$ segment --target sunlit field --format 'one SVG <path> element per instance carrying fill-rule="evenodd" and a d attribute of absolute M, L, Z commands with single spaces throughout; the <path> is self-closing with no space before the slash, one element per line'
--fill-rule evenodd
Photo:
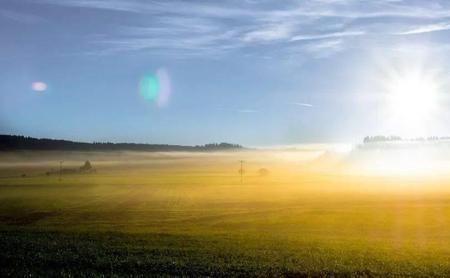
<path fill-rule="evenodd" d="M 450 277 L 450 0 L 223 0 L 0 0 L 0 119 L 0 278 L 7 277 Z"/>
<path fill-rule="evenodd" d="M 450 276 L 450 176 L 441 173 L 416 176 L 358 174 L 342 161 L 323 154 L 318 146 L 302 150 L 268 151 L 249 151 L 214 153 L 52 152 L 2 153 L 0 168 L 0 275 L 112 275 L 263 276 Z M 58 169 L 60 159 L 64 168 L 77 168 L 89 159 L 97 172 L 89 174 L 44 175 L 51 169 Z M 242 182 L 239 174 L 240 160 L 244 160 L 244 173 Z"/>

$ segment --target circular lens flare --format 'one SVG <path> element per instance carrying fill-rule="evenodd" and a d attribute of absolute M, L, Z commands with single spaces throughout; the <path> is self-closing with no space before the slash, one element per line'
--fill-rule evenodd
<path fill-rule="evenodd" d="M 31 89 L 34 91 L 39 92 L 43 92 L 47 90 L 48 88 L 47 84 L 43 82 L 37 81 L 39 82 L 33 82 L 31 85 Z"/>
<path fill-rule="evenodd" d="M 156 103 L 157 106 L 160 107 L 167 105 L 170 97 L 171 91 L 171 87 L 169 75 L 165 69 L 158 69 L 155 74 L 150 74 L 141 79 L 140 86 L 140 93 L 142 97 L 148 101 Z"/>
<path fill-rule="evenodd" d="M 141 94 L 146 100 L 153 101 L 158 97 L 160 89 L 160 85 L 158 80 L 156 76 L 150 75 L 143 78 L 140 85 Z"/>

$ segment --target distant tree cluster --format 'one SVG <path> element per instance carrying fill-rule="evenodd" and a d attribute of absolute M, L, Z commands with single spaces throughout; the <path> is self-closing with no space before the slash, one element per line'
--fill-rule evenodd
<path fill-rule="evenodd" d="M 84 165 L 79 168 L 80 171 L 85 172 L 91 171 L 93 168 L 89 160 L 88 160 L 86 161 L 85 161 Z"/>
<path fill-rule="evenodd" d="M 402 139 L 401 137 L 397 136 L 386 136 L 378 135 L 376 136 L 366 136 L 363 141 L 365 143 L 382 142 L 399 141 L 403 140 Z"/>
<path fill-rule="evenodd" d="M 377 136 L 366 136 L 363 141 L 365 144 L 368 143 L 388 142 L 397 141 L 408 141 L 412 142 L 439 141 L 445 141 L 450 140 L 450 136 L 444 136 L 440 137 L 438 136 L 420 137 L 405 139 L 404 139 L 399 136 L 383 136 L 379 135 Z"/>
<path fill-rule="evenodd" d="M 56 150 L 79 151 L 112 151 L 116 150 L 143 151 L 212 151 L 229 150 L 242 149 L 243 147 L 237 144 L 220 143 L 192 146 L 175 145 L 161 144 L 146 144 L 124 143 L 114 143 L 108 142 L 104 143 L 100 142 L 89 143 L 81 142 L 75 142 L 66 140 L 42 139 L 22 136 L 8 135 L 0 135 L 0 150 Z"/>
<path fill-rule="evenodd" d="M 58 175 L 77 174 L 90 174 L 95 173 L 97 172 L 95 168 L 93 168 L 91 163 L 88 159 L 83 165 L 78 168 L 61 168 L 57 170 L 51 169 L 52 170 L 46 172 L 45 175 L 47 176 L 54 175 Z"/>
<path fill-rule="evenodd" d="M 195 146 L 196 148 L 213 149 L 219 149 L 217 150 L 224 149 L 238 149 L 242 148 L 242 146 L 238 144 L 222 143 L 210 143 L 212 144 L 199 145 Z"/>

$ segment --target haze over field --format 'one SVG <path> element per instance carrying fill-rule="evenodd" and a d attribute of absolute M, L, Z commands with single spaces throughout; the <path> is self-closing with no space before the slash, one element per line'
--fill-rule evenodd
<path fill-rule="evenodd" d="M 0 0 L 0 277 L 350 277 L 450 277 L 450 0 L 217 0 Z"/>
<path fill-rule="evenodd" d="M 346 160 L 350 153 L 329 151 L 323 146 L 305 146 L 300 150 L 272 150 L 213 153 L 67 152 L 9 152 L 2 156 L 0 166 L 0 220 L 2 232 L 1 245 L 8 247 L 0 255 L 3 275 L 72 273 L 99 275 L 106 272 L 121 276 L 146 273 L 157 275 L 269 276 L 314 275 L 396 276 L 447 275 L 450 268 L 449 257 L 450 178 L 449 174 L 415 176 L 393 175 L 355 171 L 356 164 Z M 92 174 L 78 173 L 44 175 L 51 168 L 57 168 L 59 157 L 65 157 L 64 169 L 77 169 L 88 158 L 96 171 Z M 242 184 L 238 170 L 240 158 L 245 160 Z M 11 264 L 19 259 L 24 261 L 20 270 Z"/>

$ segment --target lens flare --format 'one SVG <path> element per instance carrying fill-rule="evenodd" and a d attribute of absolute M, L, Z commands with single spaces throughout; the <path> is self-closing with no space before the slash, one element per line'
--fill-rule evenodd
<path fill-rule="evenodd" d="M 42 92 L 46 91 L 48 87 L 46 83 L 38 81 L 39 82 L 33 82 L 31 85 L 32 90 L 38 92 Z"/>
<path fill-rule="evenodd" d="M 141 81 L 140 86 L 141 94 L 146 100 L 153 101 L 158 97 L 159 93 L 160 87 L 158 79 L 155 76 L 151 75 L 144 77 Z"/>
<path fill-rule="evenodd" d="M 157 105 L 161 107 L 167 105 L 170 96 L 171 90 L 170 78 L 166 70 L 162 69 L 159 69 L 156 73 L 157 79 L 159 80 L 160 88 L 159 97 L 157 100 Z"/>
<path fill-rule="evenodd" d="M 140 84 L 140 93 L 143 98 L 148 101 L 156 103 L 157 106 L 160 107 L 167 105 L 170 97 L 171 91 L 171 87 L 169 75 L 165 69 L 158 69 L 155 74 L 150 74 L 141 79 Z"/>

